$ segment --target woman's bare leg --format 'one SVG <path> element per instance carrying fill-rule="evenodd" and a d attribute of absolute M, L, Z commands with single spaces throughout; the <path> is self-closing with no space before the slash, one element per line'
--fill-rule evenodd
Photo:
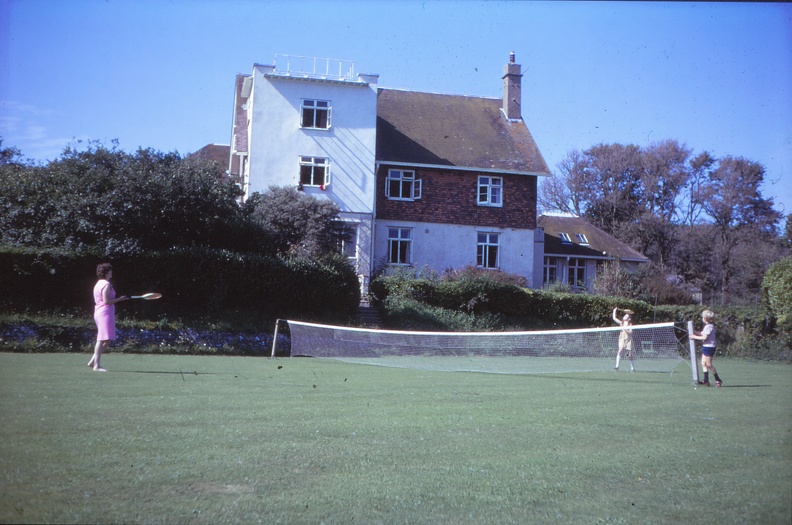
<path fill-rule="evenodd" d="M 95 371 L 106 371 L 105 369 L 101 368 L 100 361 L 102 353 L 109 343 L 109 341 L 97 341 L 95 346 L 94 353 L 91 359 L 87 365 Z"/>

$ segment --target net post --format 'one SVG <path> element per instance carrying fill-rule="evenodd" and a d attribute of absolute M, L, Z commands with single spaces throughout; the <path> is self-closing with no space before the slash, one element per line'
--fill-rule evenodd
<path fill-rule="evenodd" d="M 699 382 L 698 367 L 696 359 L 696 355 L 695 340 L 689 337 L 689 348 L 693 382 L 696 386 Z M 688 321 L 688 333 L 692 334 L 694 331 L 693 321 Z"/>
<path fill-rule="evenodd" d="M 278 334 L 278 330 L 281 319 L 276 319 L 274 333 L 273 338 L 273 342 L 271 352 L 271 358 L 274 358 L 275 356 L 277 344 Z"/>

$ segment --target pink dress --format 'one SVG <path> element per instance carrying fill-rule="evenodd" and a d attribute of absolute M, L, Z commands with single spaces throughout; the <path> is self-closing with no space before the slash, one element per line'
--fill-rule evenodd
<path fill-rule="evenodd" d="M 106 304 L 103 299 L 103 291 L 105 287 L 110 286 L 109 295 L 110 299 L 115 299 L 115 292 L 108 280 L 100 279 L 95 286 L 93 292 L 95 303 L 95 308 L 94 317 L 98 332 L 96 341 L 116 340 L 116 334 L 114 314 L 115 310 L 114 304 Z"/>

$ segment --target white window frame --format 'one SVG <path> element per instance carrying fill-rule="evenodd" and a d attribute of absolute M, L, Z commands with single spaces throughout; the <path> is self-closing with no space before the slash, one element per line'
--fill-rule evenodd
<path fill-rule="evenodd" d="M 575 288 L 586 288 L 586 259 L 573 257 L 568 260 L 567 268 L 568 284 Z M 576 277 L 582 277 L 579 279 Z"/>
<path fill-rule="evenodd" d="M 356 261 L 358 258 L 358 223 L 342 222 L 341 227 L 343 233 L 339 243 L 339 253 L 346 257 L 348 261 Z"/>
<path fill-rule="evenodd" d="M 415 171 L 409 170 L 389 169 L 386 179 L 385 192 L 386 197 L 390 200 L 413 201 L 420 199 L 422 191 L 422 180 L 415 178 Z M 394 187 L 398 190 L 396 192 L 392 191 Z"/>
<path fill-rule="evenodd" d="M 403 227 L 388 227 L 388 264 L 396 266 L 408 266 L 412 264 L 413 244 L 413 228 Z"/>
<path fill-rule="evenodd" d="M 570 235 L 564 232 L 559 232 L 559 236 L 562 242 L 563 243 L 567 244 L 571 244 L 572 242 Z"/>
<path fill-rule="evenodd" d="M 544 257 L 543 280 L 543 285 L 552 285 L 558 282 L 559 266 L 557 257 L 546 256 Z"/>
<path fill-rule="evenodd" d="M 499 177 L 485 176 L 483 175 L 478 177 L 477 204 L 480 206 L 503 207 L 503 178 Z"/>
<path fill-rule="evenodd" d="M 477 267 L 488 269 L 496 269 L 500 268 L 500 233 L 496 232 L 477 232 Z M 494 261 L 489 260 L 493 257 L 493 249 L 494 251 Z"/>
<path fill-rule="evenodd" d="M 324 157 L 304 156 L 299 156 L 299 188 L 306 186 L 311 187 L 325 187 L 330 184 L 330 164 L 329 159 Z M 309 182 L 303 181 L 303 174 L 304 168 L 310 169 Z M 317 173 L 317 168 L 321 168 L 325 171 L 323 177 Z M 321 176 L 321 180 L 316 179 Z"/>
<path fill-rule="evenodd" d="M 302 128 L 308 129 L 329 130 L 331 126 L 332 109 L 330 101 L 326 100 L 312 99 L 302 99 L 301 103 L 300 120 L 300 124 Z M 325 126 L 317 125 L 318 120 L 320 122 L 319 115 L 325 113 Z"/>
<path fill-rule="evenodd" d="M 581 233 L 576 233 L 576 238 L 579 244 L 582 245 L 589 245 L 589 242 L 585 234 Z"/>

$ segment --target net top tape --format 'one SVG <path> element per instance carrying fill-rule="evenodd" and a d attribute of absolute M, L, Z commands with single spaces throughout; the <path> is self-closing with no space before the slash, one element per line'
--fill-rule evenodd
<path fill-rule="evenodd" d="M 406 335 L 418 335 L 439 336 L 458 335 L 465 336 L 510 337 L 527 335 L 558 335 L 600 332 L 621 331 L 626 329 L 620 326 L 588 328 L 529 331 L 487 332 L 457 332 L 423 331 L 393 330 L 363 328 L 329 325 L 291 320 L 285 320 L 289 324 L 342 331 Z M 640 331 L 659 328 L 675 327 L 673 321 L 664 323 L 640 324 L 630 325 L 629 329 Z"/>

